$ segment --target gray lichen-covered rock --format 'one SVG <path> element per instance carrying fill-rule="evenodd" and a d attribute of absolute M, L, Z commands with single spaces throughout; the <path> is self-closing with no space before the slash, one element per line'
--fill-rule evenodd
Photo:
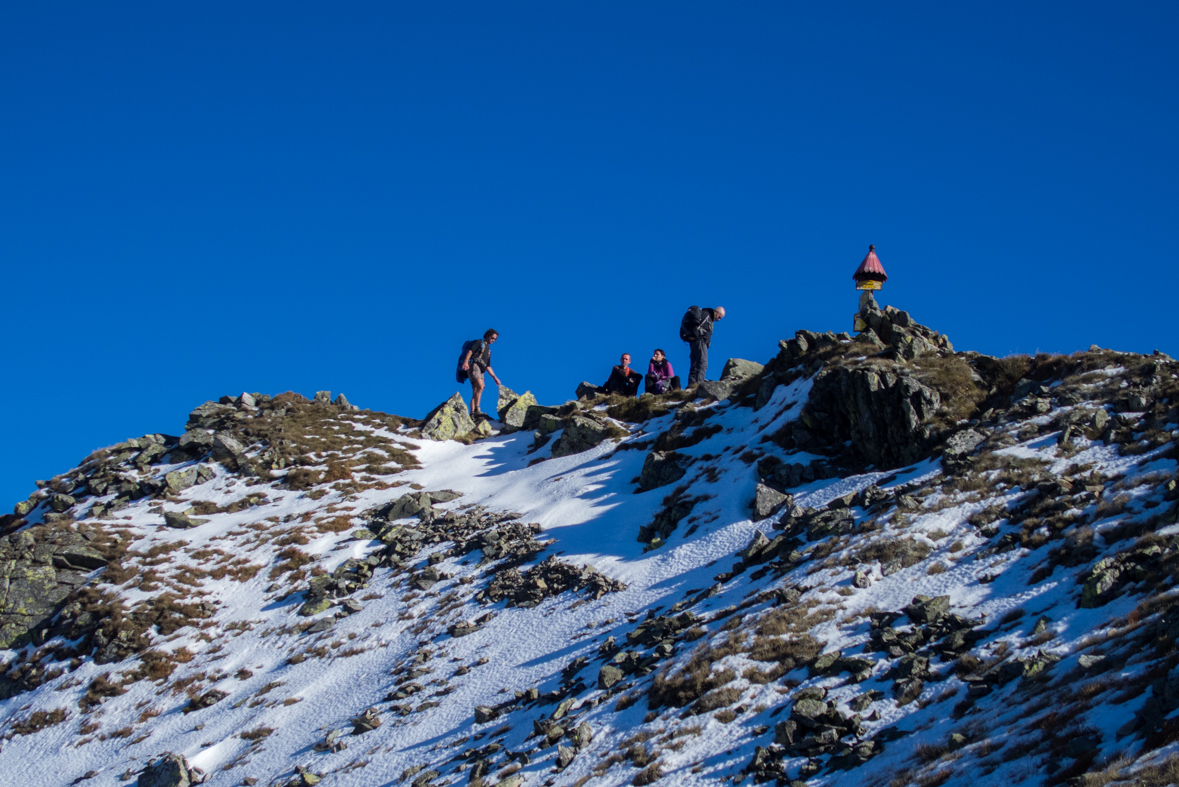
<path fill-rule="evenodd" d="M 739 557 L 750 561 L 754 560 L 763 552 L 770 547 L 771 543 L 769 539 L 761 530 L 757 530 L 749 543 L 744 549 L 739 552 Z"/>
<path fill-rule="evenodd" d="M 238 462 L 245 452 L 245 448 L 238 439 L 228 433 L 218 432 L 213 436 L 212 453 L 214 460 L 221 462 L 231 467 L 236 467 Z"/>
<path fill-rule="evenodd" d="M 682 478 L 687 472 L 683 463 L 687 458 L 674 452 L 665 452 L 653 451 L 646 456 L 639 478 L 639 488 L 645 491 L 654 489 L 674 483 Z"/>
<path fill-rule="evenodd" d="M 549 435 L 564 428 L 565 422 L 555 414 L 544 413 L 540 416 L 536 425 L 536 431 L 542 435 Z"/>
<path fill-rule="evenodd" d="M 542 418 L 547 415 L 557 417 L 560 408 L 535 404 L 527 407 L 523 429 L 532 430 L 538 429 Z"/>
<path fill-rule="evenodd" d="M 203 782 L 205 774 L 199 769 L 192 767 L 183 755 L 167 752 L 151 763 L 140 773 L 137 782 L 137 787 L 186 787 Z"/>
<path fill-rule="evenodd" d="M 733 388 L 733 383 L 726 381 L 712 381 L 707 380 L 700 382 L 695 393 L 697 398 L 722 401 L 728 398 L 732 394 Z"/>
<path fill-rule="evenodd" d="M 49 508 L 55 512 L 60 513 L 64 512 L 76 504 L 76 499 L 68 494 L 57 493 L 50 496 L 48 500 Z"/>
<path fill-rule="evenodd" d="M 320 598 L 314 598 L 307 601 L 299 608 L 297 615 L 308 617 L 316 615 L 326 611 L 332 607 L 332 601 L 325 597 Z"/>
<path fill-rule="evenodd" d="M 497 413 L 500 421 L 504 424 L 505 430 L 513 431 L 526 428 L 530 409 L 539 405 L 536 399 L 529 391 L 519 396 L 504 386 L 500 386 Z"/>
<path fill-rule="evenodd" d="M 0 599 L 0 648 L 20 647 L 28 642 L 30 630 L 53 613 L 57 606 L 68 594 L 69 588 L 58 583 L 55 568 L 45 565 L 36 565 L 20 561 L 2 561 L 0 565 L 0 586 L 4 591 Z"/>
<path fill-rule="evenodd" d="M 598 685 L 599 689 L 609 689 L 620 681 L 624 676 L 622 670 L 614 666 L 607 664 L 602 667 L 599 672 Z"/>
<path fill-rule="evenodd" d="M 563 432 L 554 444 L 552 450 L 552 457 L 567 456 L 585 451 L 598 445 L 610 437 L 619 429 L 611 430 L 610 425 L 598 421 L 581 415 L 574 415 L 567 423 Z"/>
<path fill-rule="evenodd" d="M 1097 608 L 1109 602 L 1114 596 L 1114 590 L 1122 573 L 1123 568 L 1119 559 L 1115 556 L 1098 561 L 1085 577 L 1079 606 L 1083 608 Z"/>
<path fill-rule="evenodd" d="M 956 472 L 964 467 L 964 460 L 978 448 L 986 440 L 986 436 L 973 429 L 966 429 L 951 436 L 945 441 L 942 455 L 943 465 L 946 471 L 950 473 Z"/>
<path fill-rule="evenodd" d="M 756 487 L 753 505 L 753 521 L 759 521 L 769 518 L 786 506 L 792 504 L 793 497 L 780 492 L 760 482 Z"/>
<path fill-rule="evenodd" d="M 604 393 L 604 389 L 600 386 L 595 385 L 586 381 L 582 381 L 575 390 L 575 395 L 578 400 L 582 399 L 589 398 L 598 394 Z"/>
<path fill-rule="evenodd" d="M 81 545 L 64 547 L 55 552 L 53 558 L 53 563 L 55 567 L 59 568 L 88 571 L 104 567 L 109 561 L 94 549 Z"/>
<path fill-rule="evenodd" d="M 163 477 L 168 491 L 173 494 L 177 494 L 193 486 L 197 483 L 197 470 L 194 466 L 186 469 L 173 471 L 168 473 Z"/>
<path fill-rule="evenodd" d="M 186 512 L 165 512 L 164 516 L 165 526 L 178 529 L 187 529 L 197 527 L 209 521 L 203 518 L 193 517 Z"/>
<path fill-rule="evenodd" d="M 192 456 L 198 457 L 211 450 L 213 443 L 213 435 L 204 429 L 190 429 L 181 436 L 178 443 L 179 448 L 183 450 Z"/>
<path fill-rule="evenodd" d="M 720 379 L 723 383 L 738 384 L 761 373 L 765 367 L 761 364 L 738 358 L 730 358 L 724 365 Z"/>
<path fill-rule="evenodd" d="M 456 392 L 453 396 L 428 414 L 421 428 L 422 434 L 430 440 L 442 441 L 466 435 L 475 428 L 475 424 L 471 417 L 467 406 L 460 393 Z"/>
<path fill-rule="evenodd" d="M 431 509 L 433 501 L 429 492 L 418 492 L 405 495 L 394 501 L 387 510 L 387 517 L 392 520 L 419 516 L 425 511 Z"/>

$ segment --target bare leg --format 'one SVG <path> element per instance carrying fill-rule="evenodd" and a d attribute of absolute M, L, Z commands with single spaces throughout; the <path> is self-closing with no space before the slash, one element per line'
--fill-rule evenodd
<path fill-rule="evenodd" d="M 485 387 L 485 383 L 481 379 L 471 378 L 472 388 L 472 413 L 480 411 L 480 406 L 481 396 Z"/>

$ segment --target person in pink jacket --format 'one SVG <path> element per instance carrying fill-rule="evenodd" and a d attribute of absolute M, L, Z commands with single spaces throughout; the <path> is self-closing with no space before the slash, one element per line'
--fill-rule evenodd
<path fill-rule="evenodd" d="M 674 371 L 672 365 L 665 355 L 664 350 L 656 349 L 649 364 L 648 371 L 645 377 L 645 393 L 661 394 L 680 389 L 680 378 L 674 375 Z"/>

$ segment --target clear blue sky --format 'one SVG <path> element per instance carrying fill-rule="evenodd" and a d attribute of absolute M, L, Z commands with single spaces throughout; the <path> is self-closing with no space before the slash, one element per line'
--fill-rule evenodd
<path fill-rule="evenodd" d="M 686 373 L 687 353 L 675 330 L 687 305 L 725 305 L 730 315 L 715 332 L 713 377 L 730 355 L 764 361 L 798 328 L 849 330 L 856 299 L 850 276 L 872 242 L 891 277 L 882 298 L 950 336 L 958 348 L 997 354 L 1104 347 L 1179 355 L 1173 289 L 1179 182 L 1179 3 L 1151 3 L 320 3 L 6 3 L 0 13 L 0 267 L 3 277 L 0 413 L 0 505 L 4 509 L 97 447 L 149 432 L 180 433 L 192 407 L 225 393 L 342 390 L 358 405 L 419 417 L 454 391 L 453 369 L 461 342 L 494 325 L 502 334 L 492 363 L 506 384 L 559 404 L 583 378 L 601 383 L 623 350 L 643 364 L 657 345 Z"/>

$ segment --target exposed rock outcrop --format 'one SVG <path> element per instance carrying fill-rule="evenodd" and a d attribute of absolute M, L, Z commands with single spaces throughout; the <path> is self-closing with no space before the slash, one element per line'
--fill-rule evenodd
<path fill-rule="evenodd" d="M 929 452 L 935 432 L 930 424 L 942 402 L 938 391 L 902 371 L 866 367 L 850 368 L 838 366 L 823 371 L 815 377 L 807 403 L 799 417 L 806 430 L 795 430 L 795 438 L 800 449 L 829 451 L 831 446 L 850 439 L 853 450 L 866 462 L 883 467 L 901 466 L 920 460 Z"/>
<path fill-rule="evenodd" d="M 460 393 L 456 392 L 453 396 L 430 412 L 427 416 L 421 428 L 422 434 L 431 440 L 442 441 L 464 436 L 475 429 L 475 423 L 471 417 L 466 403 Z"/>
<path fill-rule="evenodd" d="M 582 452 L 590 449 L 613 437 L 623 437 L 629 435 L 625 430 L 612 423 L 582 414 L 572 416 L 564 425 L 564 430 L 552 447 L 552 457 L 560 457 Z"/>
<path fill-rule="evenodd" d="M 519 396 L 505 386 L 500 386 L 497 412 L 499 419 L 503 424 L 505 431 L 513 431 L 528 428 L 529 413 L 539 406 L 535 397 L 529 391 Z M 539 418 L 540 412 L 534 417 Z"/>

